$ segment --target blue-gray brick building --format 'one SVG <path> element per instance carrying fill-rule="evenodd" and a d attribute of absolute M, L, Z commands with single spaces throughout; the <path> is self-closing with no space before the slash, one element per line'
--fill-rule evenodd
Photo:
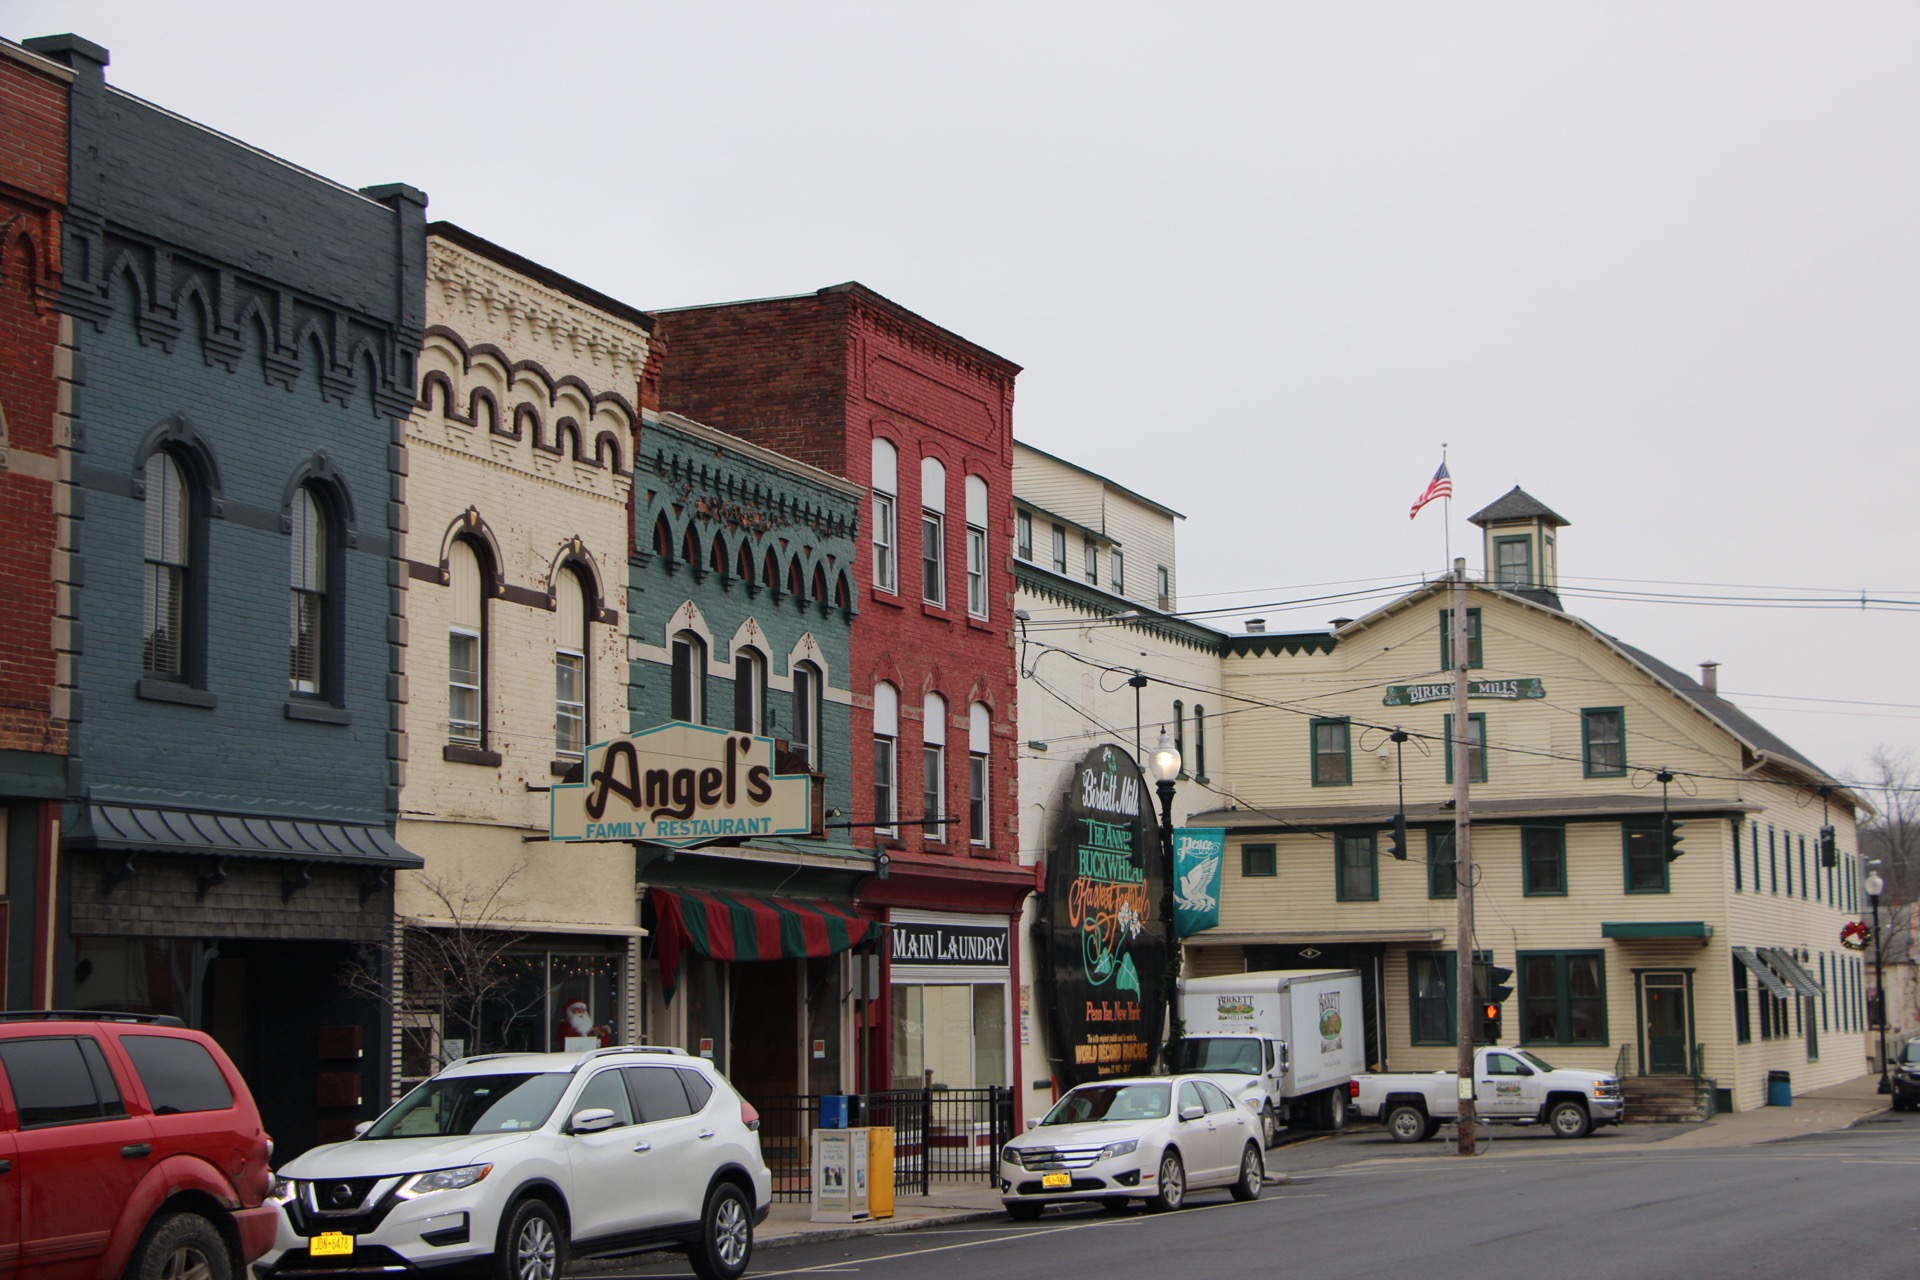
<path fill-rule="evenodd" d="M 71 35 L 27 42 L 70 68 L 70 189 L 60 307 L 70 321 L 66 514 L 56 572 L 72 721 L 56 927 L 55 1002 L 177 1015 L 216 1034 L 247 1075 L 281 1155 L 345 1133 L 384 1097 L 389 1017 L 377 995 L 356 995 L 347 974 L 392 932 L 392 873 L 420 863 L 393 840 L 398 774 L 399 625 L 392 535 L 405 517 L 401 421 L 411 405 L 424 305 L 424 195 L 403 185 L 354 191 L 124 93 L 105 82 L 106 50 Z"/>

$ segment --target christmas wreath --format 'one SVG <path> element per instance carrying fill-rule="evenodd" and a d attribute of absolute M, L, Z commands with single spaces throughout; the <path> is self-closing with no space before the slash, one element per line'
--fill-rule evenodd
<path fill-rule="evenodd" d="M 1865 950 L 1872 940 L 1872 931 L 1864 922 L 1854 921 L 1843 926 L 1839 936 L 1842 946 L 1850 950 L 1859 951 Z"/>

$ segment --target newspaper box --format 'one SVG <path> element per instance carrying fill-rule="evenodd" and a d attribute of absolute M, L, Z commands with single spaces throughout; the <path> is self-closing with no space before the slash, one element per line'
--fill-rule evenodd
<path fill-rule="evenodd" d="M 869 1130 L 863 1127 L 840 1129 L 816 1129 L 812 1135 L 811 1219 L 817 1222 L 855 1222 L 869 1219 Z"/>
<path fill-rule="evenodd" d="M 889 1126 L 873 1126 L 868 1129 L 868 1205 L 871 1217 L 875 1219 L 889 1219 L 893 1217 L 895 1200 L 894 1153 L 895 1130 Z"/>

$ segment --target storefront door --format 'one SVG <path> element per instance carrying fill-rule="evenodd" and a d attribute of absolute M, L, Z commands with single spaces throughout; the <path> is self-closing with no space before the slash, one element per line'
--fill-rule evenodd
<path fill-rule="evenodd" d="M 1687 1075 L 1690 1069 L 1688 1046 L 1689 1042 L 1688 973 L 1679 972 L 1646 972 L 1641 975 L 1641 990 L 1643 1033 L 1646 1048 L 1645 1069 L 1648 1075 Z"/>
<path fill-rule="evenodd" d="M 731 1082 L 750 1099 L 792 1098 L 804 1091 L 799 1076 L 801 1038 L 803 1031 L 800 1006 L 800 982 L 805 960 L 767 960 L 733 965 L 733 1007 L 731 1025 Z"/>

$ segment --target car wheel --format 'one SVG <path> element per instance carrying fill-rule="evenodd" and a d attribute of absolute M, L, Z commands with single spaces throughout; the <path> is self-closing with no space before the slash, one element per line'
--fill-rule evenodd
<path fill-rule="evenodd" d="M 1395 1142 L 1409 1143 L 1422 1141 L 1430 1135 L 1428 1116 L 1417 1106 L 1403 1103 L 1390 1109 L 1384 1118 L 1384 1125 Z"/>
<path fill-rule="evenodd" d="M 1230 1190 L 1235 1201 L 1247 1202 L 1260 1198 L 1264 1185 L 1264 1164 L 1260 1153 L 1254 1144 L 1249 1143 L 1243 1152 L 1239 1176 Z"/>
<path fill-rule="evenodd" d="M 1045 1204 L 1029 1202 L 1011 1202 L 1004 1205 L 1005 1210 L 1010 1218 L 1015 1221 L 1026 1222 L 1037 1220 L 1044 1210 Z"/>
<path fill-rule="evenodd" d="M 1322 1092 L 1319 1104 L 1321 1128 L 1330 1132 L 1338 1132 L 1345 1129 L 1347 1122 L 1347 1099 L 1344 1089 L 1332 1088 Z"/>
<path fill-rule="evenodd" d="M 232 1261 L 218 1229 L 204 1217 L 190 1213 L 162 1215 L 155 1219 L 136 1248 L 134 1259 L 127 1272 L 128 1280 L 232 1280 Z"/>
<path fill-rule="evenodd" d="M 1275 1112 L 1270 1102 L 1263 1106 L 1260 1117 L 1261 1138 L 1263 1149 L 1271 1149 L 1275 1144 L 1280 1126 Z"/>
<path fill-rule="evenodd" d="M 1557 1137 L 1568 1138 L 1580 1138 L 1590 1132 L 1592 1126 L 1588 1112 L 1582 1104 L 1570 1100 L 1557 1103 L 1549 1110 L 1548 1124 Z"/>
<path fill-rule="evenodd" d="M 722 1182 L 710 1191 L 702 1217 L 699 1238 L 689 1250 L 689 1259 L 696 1274 L 703 1280 L 737 1280 L 746 1270 L 752 1253 L 753 1241 L 752 1213 L 745 1193 L 734 1183 Z"/>
<path fill-rule="evenodd" d="M 1183 1164 L 1177 1151 L 1170 1148 L 1163 1153 L 1159 1167 L 1157 1194 L 1149 1200 L 1149 1207 L 1156 1212 L 1165 1212 L 1179 1209 L 1184 1204 L 1187 1190 Z"/>
<path fill-rule="evenodd" d="M 538 1199 L 526 1199 L 518 1203 L 509 1214 L 496 1255 L 498 1280 L 557 1280 L 565 1262 L 565 1246 L 558 1229 L 555 1212 L 546 1202 Z"/>

